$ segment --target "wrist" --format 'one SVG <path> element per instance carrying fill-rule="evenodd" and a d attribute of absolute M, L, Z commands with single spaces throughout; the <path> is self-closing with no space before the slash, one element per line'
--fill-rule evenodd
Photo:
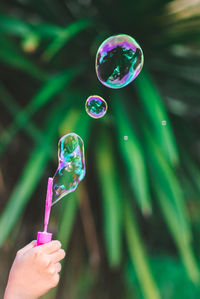
<path fill-rule="evenodd" d="M 21 291 L 20 289 L 20 292 L 17 288 L 13 287 L 9 286 L 11 285 L 7 285 L 4 295 L 4 299 L 37 299 L 37 298 L 30 295 L 31 294 L 25 294 L 22 289 Z"/>

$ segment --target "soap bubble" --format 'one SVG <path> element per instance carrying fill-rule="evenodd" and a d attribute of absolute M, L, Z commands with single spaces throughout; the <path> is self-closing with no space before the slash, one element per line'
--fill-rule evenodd
<path fill-rule="evenodd" d="M 138 75 L 143 67 L 143 63 L 144 59 L 142 50 L 138 43 L 131 36 L 124 34 L 112 36 L 105 40 L 100 46 L 97 52 L 96 59 L 96 70 L 97 76 L 101 83 L 110 88 L 115 88 L 113 89 L 121 88 L 127 85 L 133 81 Z"/>
<path fill-rule="evenodd" d="M 107 110 L 107 104 L 105 100 L 99 96 L 95 95 L 91 96 L 86 100 L 85 107 L 87 113 L 93 118 L 100 118 L 104 116 L 106 114 Z"/>
<path fill-rule="evenodd" d="M 84 148 L 84 144 L 82 139 L 76 133 L 70 133 L 63 136 L 60 140 L 58 144 L 58 155 L 59 163 L 58 168 L 53 178 L 53 197 L 52 204 L 54 204 L 67 194 L 74 191 L 77 187 L 80 181 L 84 178 L 86 171 L 85 165 Z"/>

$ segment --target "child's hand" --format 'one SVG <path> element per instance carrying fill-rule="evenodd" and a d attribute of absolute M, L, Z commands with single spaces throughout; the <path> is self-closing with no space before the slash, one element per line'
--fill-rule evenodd
<path fill-rule="evenodd" d="M 61 265 L 59 262 L 65 257 L 65 253 L 63 249 L 61 249 L 61 243 L 58 241 L 53 241 L 49 243 L 35 247 L 36 241 L 34 241 L 29 244 L 23 248 L 18 251 L 11 269 L 7 286 L 5 294 L 3 299 L 34 299 L 38 298 L 44 294 L 49 290 L 57 285 L 59 281 L 59 273 L 61 270 Z"/>

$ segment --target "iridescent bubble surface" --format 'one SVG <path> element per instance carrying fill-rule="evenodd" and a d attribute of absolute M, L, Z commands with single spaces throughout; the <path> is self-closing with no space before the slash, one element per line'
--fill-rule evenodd
<path fill-rule="evenodd" d="M 91 116 L 93 118 L 100 118 L 104 116 L 106 114 L 107 110 L 107 104 L 105 100 L 99 96 L 95 95 L 92 96 L 91 96 L 86 100 L 85 107 L 86 111 L 90 117 Z"/>
<path fill-rule="evenodd" d="M 80 181 L 84 178 L 86 171 L 85 164 L 84 149 L 84 145 L 83 141 L 80 136 L 74 133 L 70 133 L 65 135 L 59 140 L 58 147 L 58 155 L 59 163 L 58 168 L 53 178 L 53 196 L 52 205 L 54 204 L 67 194 L 74 191 L 77 187 Z"/>
<path fill-rule="evenodd" d="M 97 52 L 96 59 L 96 70 L 97 76 L 101 83 L 107 87 L 116 89 L 121 88 L 127 85 L 133 81 L 137 77 L 141 70 L 143 66 L 144 59 L 142 50 L 138 43 L 131 36 L 124 34 L 119 35 L 111 36 L 102 43 L 99 48 Z"/>

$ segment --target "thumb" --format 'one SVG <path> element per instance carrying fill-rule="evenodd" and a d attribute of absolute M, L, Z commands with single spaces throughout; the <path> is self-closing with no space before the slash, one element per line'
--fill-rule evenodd
<path fill-rule="evenodd" d="M 19 251 L 21 252 L 19 253 L 23 255 L 24 254 L 31 249 L 35 247 L 33 246 L 35 246 L 37 241 L 35 240 L 31 242 L 21 249 Z"/>

